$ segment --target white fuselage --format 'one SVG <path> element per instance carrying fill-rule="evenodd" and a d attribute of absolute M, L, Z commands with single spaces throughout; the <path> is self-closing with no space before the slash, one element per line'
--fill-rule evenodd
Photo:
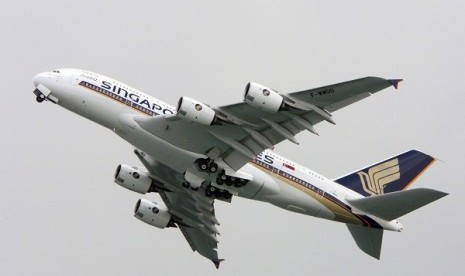
<path fill-rule="evenodd" d="M 141 128 L 134 118 L 153 116 L 174 116 L 176 112 L 175 108 L 133 88 L 110 78 L 84 70 L 74 69 L 62 69 L 57 71 L 38 74 L 34 79 L 35 86 L 42 85 L 51 91 L 51 98 L 57 99 L 55 103 L 95 122 L 113 131 L 134 146 L 169 167 L 181 174 L 194 163 L 196 159 L 203 157 L 203 154 L 185 150 L 174 145 Z M 255 184 L 245 187 L 239 191 L 238 196 L 268 202 L 277 206 L 291 211 L 337 221 L 398 231 L 399 227 L 396 221 L 387 222 L 352 208 L 346 199 L 352 199 L 362 197 L 361 195 L 285 158 L 267 150 L 243 167 L 240 171 L 253 177 Z"/>

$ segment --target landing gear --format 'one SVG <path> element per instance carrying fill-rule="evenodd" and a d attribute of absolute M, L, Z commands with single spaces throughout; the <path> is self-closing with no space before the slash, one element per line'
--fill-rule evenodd
<path fill-rule="evenodd" d="M 198 159 L 197 161 L 198 167 L 200 171 L 209 173 L 213 173 L 217 172 L 218 168 L 218 166 L 213 160 L 209 159 Z"/>
<path fill-rule="evenodd" d="M 218 176 L 216 180 L 217 185 L 221 185 L 226 184 L 224 185 L 230 186 L 234 185 L 236 187 L 240 187 L 245 186 L 248 182 L 248 180 L 247 179 L 237 178 L 233 176 L 231 176 L 225 175 L 225 172 L 223 170 Z"/>
<path fill-rule="evenodd" d="M 233 195 L 226 190 L 217 188 L 213 186 L 210 185 L 206 187 L 205 194 L 207 197 L 211 197 L 213 196 L 218 199 L 223 198 L 227 200 L 231 198 L 232 196 Z"/>
<path fill-rule="evenodd" d="M 202 171 L 206 171 L 208 168 L 208 160 L 204 159 L 202 160 L 201 160 L 198 162 L 200 170 Z"/>
<path fill-rule="evenodd" d="M 39 103 L 41 103 L 45 100 L 45 96 L 43 94 L 39 93 L 36 98 L 36 101 Z"/>
<path fill-rule="evenodd" d="M 218 165 L 215 163 L 211 163 L 209 169 L 210 173 L 215 173 L 218 169 Z"/>
<path fill-rule="evenodd" d="M 216 181 L 218 185 L 221 185 L 225 183 L 228 183 L 228 177 L 223 173 L 221 174 L 217 177 Z"/>

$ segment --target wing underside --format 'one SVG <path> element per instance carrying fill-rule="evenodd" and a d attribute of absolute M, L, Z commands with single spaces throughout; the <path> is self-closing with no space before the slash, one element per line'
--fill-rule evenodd
<path fill-rule="evenodd" d="M 317 133 L 313 126 L 323 121 L 334 123 L 331 113 L 337 110 L 367 97 L 383 89 L 393 85 L 394 81 L 375 77 L 367 77 L 346 82 L 308 90 L 281 95 L 289 109 L 273 113 L 258 109 L 245 103 L 241 103 L 213 108 L 217 116 L 228 123 L 206 126 L 180 119 L 174 115 L 165 117 L 159 116 L 148 118 L 142 118 L 136 119 L 141 127 L 162 139 L 185 150 L 222 160 L 233 169 L 237 170 L 266 149 L 286 140 L 298 143 L 295 135 L 304 130 Z"/>
<path fill-rule="evenodd" d="M 193 251 L 196 251 L 205 257 L 213 261 L 218 268 L 220 260 L 218 257 L 217 248 L 219 232 L 215 226 L 220 224 L 215 217 L 214 204 L 214 199 L 205 195 L 204 186 L 197 189 L 187 189 L 182 187 L 183 176 L 172 169 L 160 163 L 156 162 L 149 156 L 140 151 L 134 151 L 155 180 L 162 185 L 158 192 L 185 238 L 191 247 Z"/>
<path fill-rule="evenodd" d="M 263 111 L 245 103 L 236 104 L 212 108 L 217 117 L 221 118 L 221 124 L 207 126 L 181 119 L 174 115 L 136 118 L 137 123 L 145 130 L 176 147 L 191 152 L 219 161 L 234 170 L 238 170 L 266 149 L 271 148 L 284 140 L 289 140 L 298 144 L 295 135 L 304 130 L 318 134 L 313 126 L 322 121 L 326 121 L 335 124 L 330 113 L 362 99 L 376 92 L 393 85 L 392 81 L 374 77 L 368 77 L 347 82 L 304 91 L 286 94 L 280 94 L 286 106 L 285 110 L 274 112 Z M 158 162 L 136 149 L 136 153 L 153 178 L 160 183 L 159 193 L 177 225 L 193 250 L 213 261 L 217 267 L 221 261 L 218 257 L 217 248 L 219 231 L 215 227 L 219 224 L 215 216 L 214 205 L 214 199 L 205 195 L 205 185 L 191 189 L 182 187 L 182 183 L 185 179 L 183 173 L 190 168 L 175 169 L 168 167 Z"/>

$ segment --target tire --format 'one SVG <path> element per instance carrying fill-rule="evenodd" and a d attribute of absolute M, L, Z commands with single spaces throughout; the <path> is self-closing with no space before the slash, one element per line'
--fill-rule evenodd
<path fill-rule="evenodd" d="M 248 180 L 246 179 L 239 179 L 239 182 L 241 186 L 245 186 L 248 182 Z"/>
<path fill-rule="evenodd" d="M 42 94 L 42 96 L 40 95 L 36 97 L 36 101 L 39 103 L 41 103 L 45 100 L 45 96 L 44 98 Z"/>
<path fill-rule="evenodd" d="M 212 163 L 209 169 L 209 170 L 211 173 L 215 173 L 218 169 L 218 165 L 214 163 Z"/>
<path fill-rule="evenodd" d="M 232 196 L 232 194 L 227 191 L 226 190 L 223 194 L 223 198 L 226 199 L 230 199 Z"/>

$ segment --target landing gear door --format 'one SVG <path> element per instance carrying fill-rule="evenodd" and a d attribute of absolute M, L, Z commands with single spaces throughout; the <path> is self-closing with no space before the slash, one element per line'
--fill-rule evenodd
<path fill-rule="evenodd" d="M 78 74 L 74 74 L 71 76 L 70 83 L 73 85 L 77 85 L 79 82 L 79 76 Z"/>

